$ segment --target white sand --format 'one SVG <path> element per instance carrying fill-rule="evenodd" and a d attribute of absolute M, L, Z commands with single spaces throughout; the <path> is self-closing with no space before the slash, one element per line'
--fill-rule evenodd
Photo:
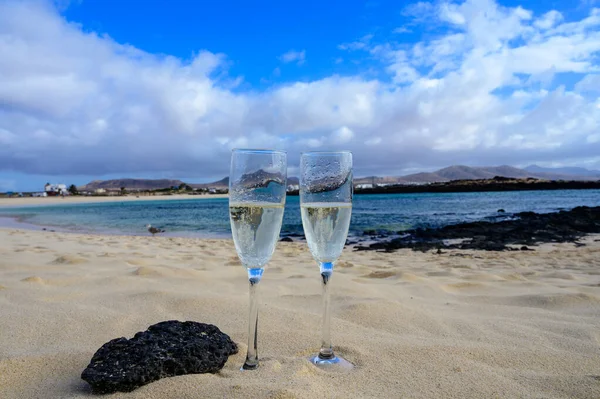
<path fill-rule="evenodd" d="M 0 229 L 0 398 L 75 398 L 92 396 L 80 376 L 96 349 L 113 337 L 128 337 L 154 323 L 168 319 L 192 320 L 216 324 L 240 344 L 240 350 L 218 374 L 190 375 L 160 380 L 128 394 L 116 393 L 109 398 L 569 398 L 600 398 L 600 244 L 598 235 L 584 240 L 589 246 L 577 248 L 570 244 L 546 245 L 534 252 L 489 253 L 458 251 L 441 255 L 416 253 L 406 250 L 393 254 L 345 251 L 332 279 L 333 303 L 332 337 L 337 350 L 358 367 L 348 374 L 331 374 L 315 368 L 306 359 L 318 349 L 320 333 L 320 286 L 318 270 L 303 243 L 280 243 L 260 287 L 259 352 L 262 366 L 255 372 L 239 372 L 245 353 L 248 296 L 246 274 L 238 262 L 231 241 L 157 237 L 111 237 Z"/>
<path fill-rule="evenodd" d="M 165 200 L 184 200 L 204 199 L 227 198 L 227 194 L 216 194 L 194 195 L 177 194 L 173 195 L 138 196 L 134 195 L 118 196 L 76 196 L 56 197 L 28 197 L 0 198 L 0 207 L 16 207 L 29 206 L 52 205 L 77 204 L 86 203 L 115 202 Z"/>

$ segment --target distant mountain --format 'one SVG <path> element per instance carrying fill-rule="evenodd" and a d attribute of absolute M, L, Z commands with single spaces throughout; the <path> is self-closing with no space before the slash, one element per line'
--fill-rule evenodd
<path fill-rule="evenodd" d="M 531 165 L 523 169 L 516 168 L 506 165 L 491 167 L 471 167 L 463 165 L 454 165 L 432 172 L 424 172 L 401 176 L 373 176 L 354 178 L 354 184 L 376 184 L 380 185 L 393 184 L 419 184 L 460 180 L 492 179 L 496 176 L 511 178 L 533 178 L 547 180 L 600 180 L 600 171 L 574 167 L 558 168 L 546 168 L 535 165 Z M 99 180 L 91 182 L 84 186 L 79 188 L 80 191 L 93 191 L 99 188 L 110 189 L 119 189 L 124 186 L 127 190 L 153 190 L 167 188 L 184 184 L 181 180 L 160 179 L 156 180 L 144 179 L 116 179 L 103 181 Z M 229 177 L 214 182 L 188 185 L 196 189 L 201 188 L 227 189 L 229 184 Z M 258 171 L 255 178 L 261 181 L 267 180 L 271 177 L 264 171 Z M 287 185 L 299 185 L 298 177 L 287 177 Z"/>
<path fill-rule="evenodd" d="M 595 177 L 600 179 L 600 170 L 590 170 L 580 167 L 563 167 L 553 168 L 541 167 L 537 165 L 530 165 L 524 168 L 526 170 L 533 173 L 549 173 L 569 175 Z"/>
<path fill-rule="evenodd" d="M 78 188 L 81 191 L 93 191 L 97 189 L 118 190 L 123 187 L 127 190 L 152 190 L 168 188 L 183 184 L 182 180 L 158 179 L 139 179 L 123 178 L 125 179 L 101 180 L 96 180 Z"/>
<path fill-rule="evenodd" d="M 354 178 L 353 181 L 354 184 L 386 184 L 394 183 L 392 184 L 398 183 L 398 178 L 396 177 L 383 177 L 373 176 L 370 176 L 366 177 Z"/>
<path fill-rule="evenodd" d="M 209 183 L 195 184 L 189 184 L 192 188 L 197 189 L 203 188 L 205 189 L 212 188 L 219 189 L 228 188 L 229 182 L 229 177 L 226 177 L 222 179 L 214 182 Z"/>
<path fill-rule="evenodd" d="M 549 168 L 541 168 L 534 170 L 521 169 L 506 165 L 491 167 L 471 167 L 463 165 L 454 165 L 432 172 L 425 172 L 395 177 L 383 177 L 373 176 L 355 179 L 355 184 L 406 184 L 444 182 L 455 180 L 466 180 L 491 179 L 497 176 L 512 178 L 532 178 L 548 180 L 593 180 L 600 179 L 600 174 L 594 175 L 594 171 L 587 171 L 587 174 L 566 174 L 564 170 L 556 170 Z M 581 171 L 582 168 L 574 168 L 573 172 Z"/>
<path fill-rule="evenodd" d="M 397 183 L 421 183 L 444 182 L 455 180 L 467 180 L 490 179 L 496 176 L 515 178 L 519 178 L 536 177 L 532 174 L 524 170 L 505 165 L 496 167 L 471 167 L 463 165 L 454 165 L 429 173 L 418 173 L 395 178 Z"/>
<path fill-rule="evenodd" d="M 397 178 L 397 183 L 402 183 L 406 184 L 415 183 L 422 183 L 441 182 L 445 182 L 451 180 L 451 179 L 440 175 L 435 172 L 431 173 L 425 172 L 413 174 L 402 176 Z"/>
<path fill-rule="evenodd" d="M 454 165 L 434 172 L 435 174 L 444 178 L 448 180 L 466 180 L 481 179 L 492 178 L 495 176 L 483 168 L 475 168 L 462 165 Z"/>

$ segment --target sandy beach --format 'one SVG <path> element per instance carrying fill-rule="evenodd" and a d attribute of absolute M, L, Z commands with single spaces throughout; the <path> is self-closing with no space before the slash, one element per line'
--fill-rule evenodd
<path fill-rule="evenodd" d="M 600 394 L 600 236 L 591 236 L 582 241 L 588 245 L 577 248 L 572 244 L 543 245 L 534 252 L 499 252 L 450 251 L 441 255 L 402 250 L 394 254 L 344 251 L 332 280 L 333 308 L 332 339 L 338 351 L 357 366 L 348 374 L 331 374 L 313 367 L 306 358 L 318 349 L 320 334 L 320 285 L 318 271 L 304 243 L 280 243 L 260 285 L 259 352 L 262 364 L 258 371 L 239 372 L 246 350 L 248 292 L 246 275 L 235 254 L 232 241 L 158 237 L 121 237 L 0 229 L 0 396 L 4 398 L 80 398 L 93 396 L 80 375 L 99 346 L 115 337 L 129 337 L 156 322 L 173 319 L 215 323 L 241 347 L 218 374 L 188 375 L 160 380 L 132 392 L 110 395 L 115 398 L 294 398 L 320 397 L 343 398 L 599 398 Z"/>
<path fill-rule="evenodd" d="M 175 200 L 213 199 L 220 198 L 227 198 L 227 194 L 193 195 L 179 194 L 175 195 L 137 196 L 133 195 L 119 196 L 78 196 L 56 197 L 28 197 L 0 198 L 0 207 L 19 207 L 30 206 L 53 205 L 81 204 L 90 203 L 117 202 L 140 201 Z"/>

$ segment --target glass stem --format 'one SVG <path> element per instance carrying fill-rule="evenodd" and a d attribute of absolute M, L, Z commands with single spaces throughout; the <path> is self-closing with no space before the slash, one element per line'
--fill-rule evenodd
<path fill-rule="evenodd" d="M 257 349 L 257 337 L 258 315 L 258 298 L 257 289 L 264 269 L 248 269 L 249 285 L 249 315 L 248 338 L 248 343 L 247 356 L 244 364 L 242 368 L 245 370 L 253 370 L 257 368 L 259 364 Z"/>
<path fill-rule="evenodd" d="M 322 338 L 321 343 L 321 348 L 319 352 L 319 358 L 325 360 L 332 359 L 335 357 L 331 342 L 330 333 L 330 294 L 329 290 L 330 280 L 333 273 L 333 262 L 320 262 L 320 268 L 322 280 L 322 286 L 323 292 L 322 296 L 323 304 Z"/>

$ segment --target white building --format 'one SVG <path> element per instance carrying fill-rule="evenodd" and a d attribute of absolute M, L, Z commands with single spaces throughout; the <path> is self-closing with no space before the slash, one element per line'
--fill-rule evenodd
<path fill-rule="evenodd" d="M 68 195 L 69 193 L 66 185 L 64 184 L 49 184 L 49 183 L 45 185 L 44 190 L 47 195 Z"/>
<path fill-rule="evenodd" d="M 354 187 L 356 188 L 359 189 L 370 189 L 374 187 L 374 185 L 370 183 L 366 184 L 358 184 Z"/>

